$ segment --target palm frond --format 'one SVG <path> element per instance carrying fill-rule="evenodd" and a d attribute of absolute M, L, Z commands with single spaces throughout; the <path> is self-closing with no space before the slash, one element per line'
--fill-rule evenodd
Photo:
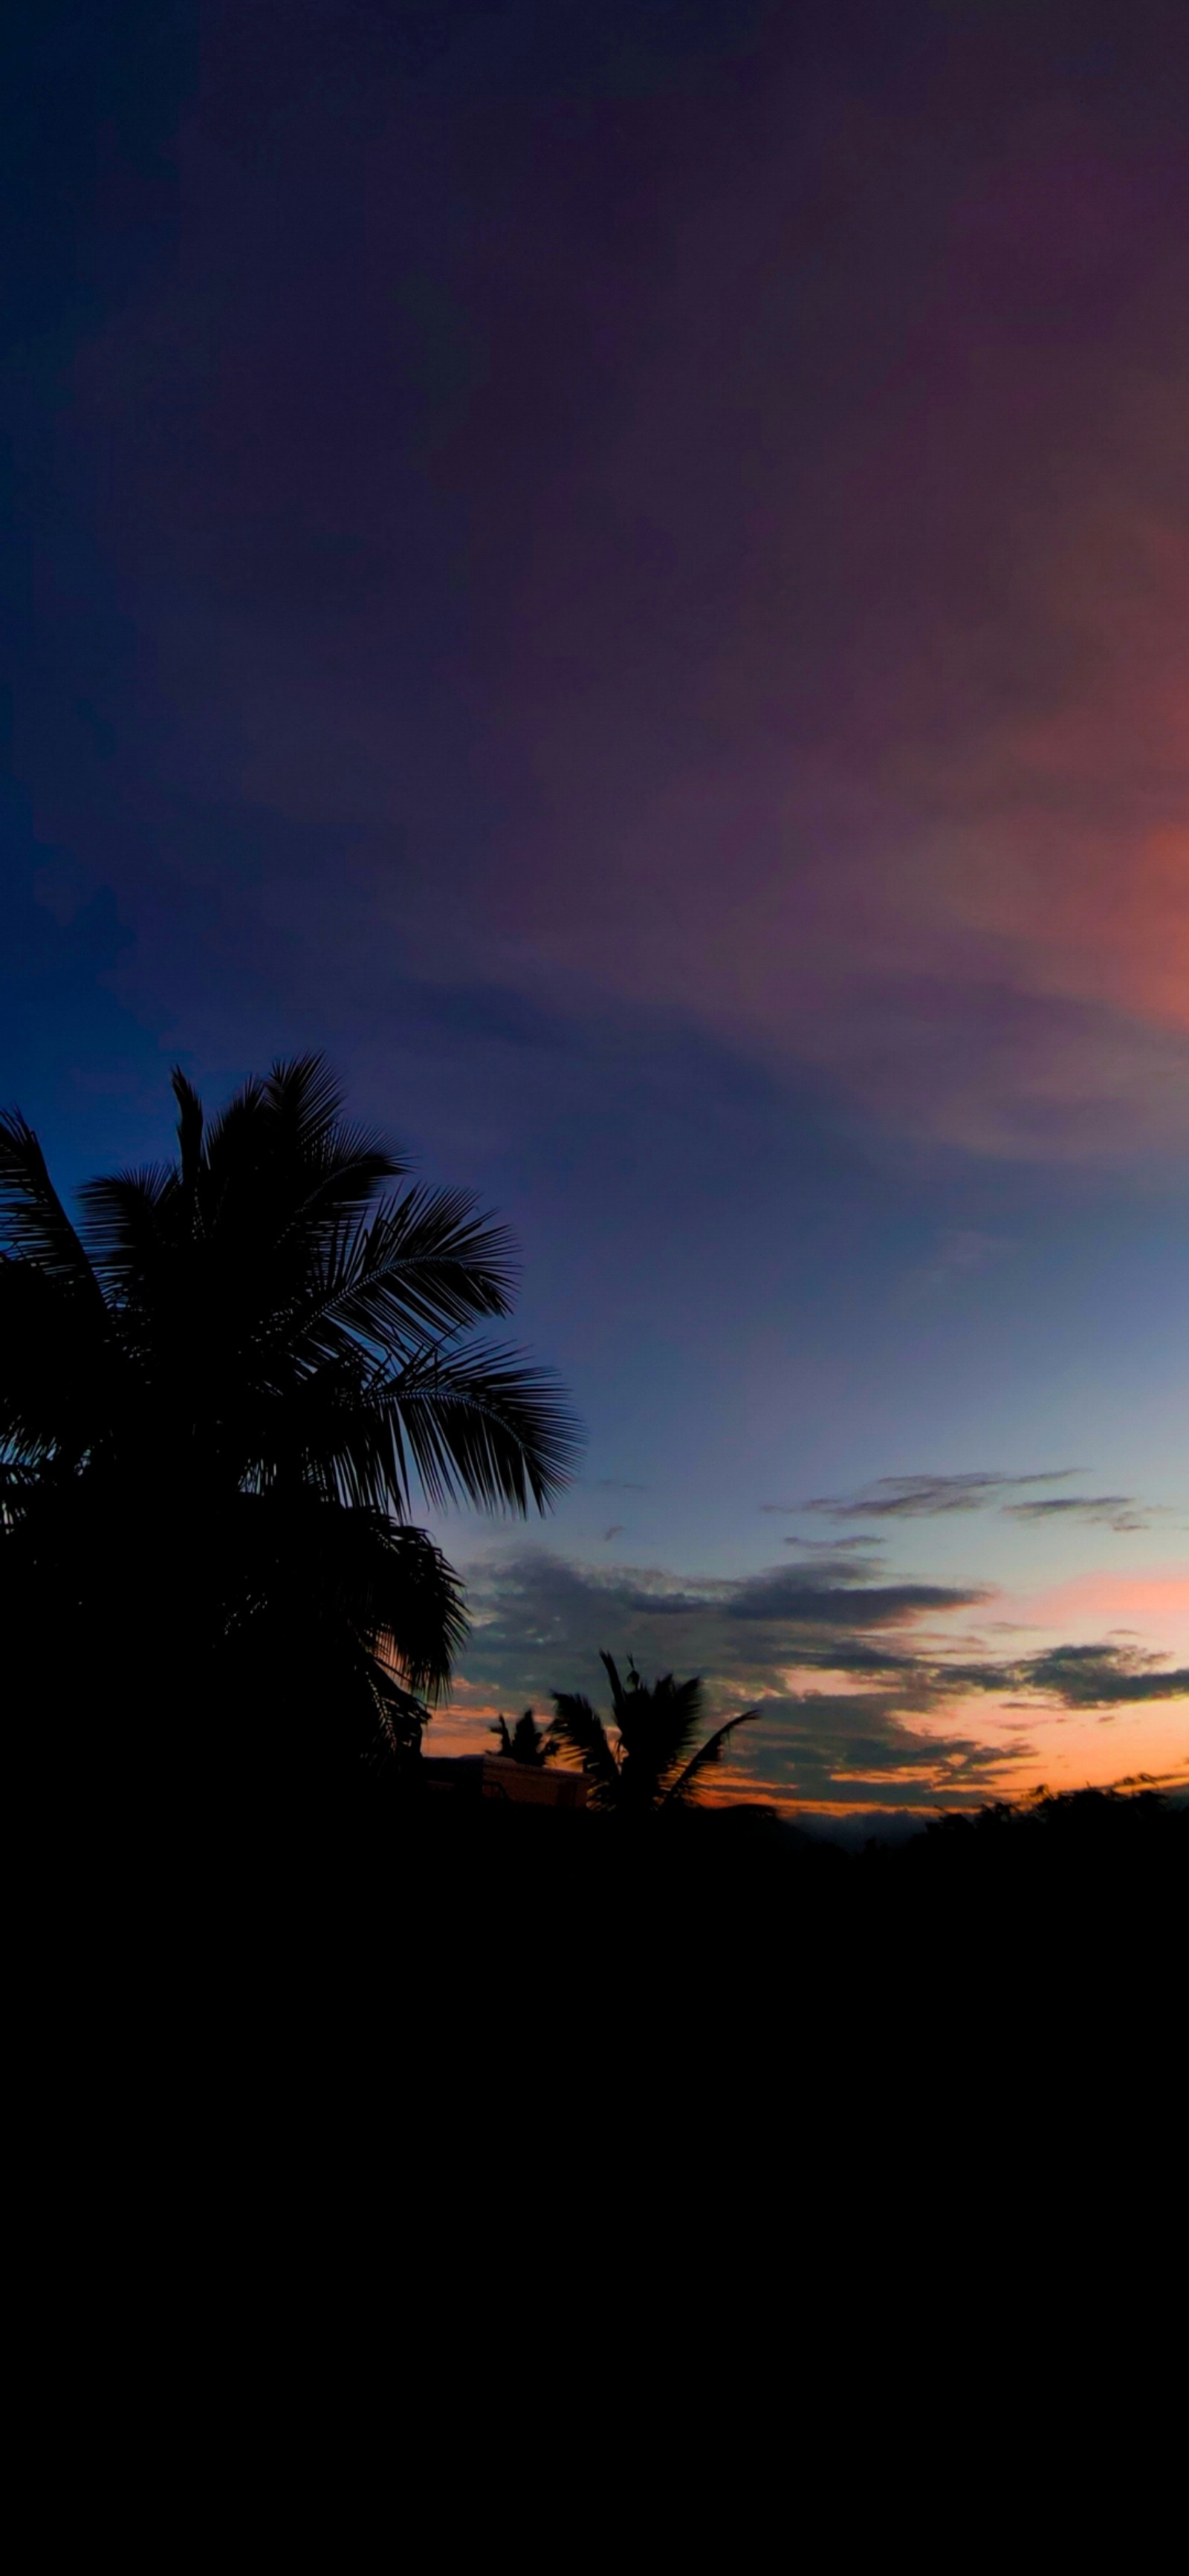
<path fill-rule="evenodd" d="M 267 1114 L 304 1160 L 328 1148 L 340 1127 L 345 1093 L 322 1053 L 313 1051 L 292 1059 L 275 1059 L 262 1087 L 262 1102 Z"/>
<path fill-rule="evenodd" d="M 80 1297 L 69 1277 L 50 1274 L 29 1260 L 0 1255 L 0 1440 L 14 1460 L 56 1462 L 60 1468 L 81 1460 L 102 1425 L 107 1398 L 112 1391 L 115 1357 L 107 1312 L 100 1295 Z"/>
<path fill-rule="evenodd" d="M 403 1522 L 409 1511 L 408 1478 L 395 1463 L 388 1406 L 372 1401 L 353 1370 L 325 1367 L 273 1400 L 264 1395 L 251 1418 L 242 1418 L 243 1444 L 240 1451 L 244 1481 L 257 1490 L 296 1482 L 352 1506 L 380 1510 Z"/>
<path fill-rule="evenodd" d="M 622 1749 L 624 1804 L 653 1807 L 693 1748 L 701 1717 L 702 1683 L 698 1676 L 679 1684 L 670 1673 L 646 1684 L 631 1663 L 625 1684 L 612 1657 L 605 1652 L 600 1656 L 608 1675 Z"/>
<path fill-rule="evenodd" d="M 29 1460 L 13 1456 L 0 1440 L 0 1529 L 10 1535 L 31 1507 L 35 1506 L 43 1480 L 43 1460 L 39 1457 Z"/>
<path fill-rule="evenodd" d="M 382 1516 L 373 1516 L 374 1543 L 371 1609 L 375 1621 L 373 1649 L 383 1668 L 393 1670 L 411 1689 L 435 1702 L 448 1691 L 454 1661 L 464 1642 L 468 1629 L 461 1583 L 444 1555 L 427 1533 L 410 1525 L 395 1526 Z"/>
<path fill-rule="evenodd" d="M 411 1466 L 428 1501 L 435 1507 L 459 1501 L 527 1512 L 530 1502 L 542 1510 L 569 1481 L 582 1445 L 578 1426 L 555 1378 L 510 1347 L 451 1354 L 419 1353 L 390 1381 L 381 1398 L 389 1414 L 394 1480 L 406 1492 Z"/>
<path fill-rule="evenodd" d="M 649 1751 L 659 1785 L 666 1785 L 694 1750 L 702 1720 L 702 1685 L 700 1679 L 678 1685 L 670 1675 L 654 1688 L 648 1731 Z"/>
<path fill-rule="evenodd" d="M 122 1292 L 149 1267 L 162 1245 L 161 1222 L 163 1213 L 177 1200 L 179 1185 L 175 1167 L 161 1164 L 99 1177 L 83 1185 L 78 1194 L 82 1211 L 81 1236 L 98 1276 L 110 1288 Z"/>
<path fill-rule="evenodd" d="M 613 1712 L 622 1733 L 623 1719 L 630 1691 L 639 1688 L 639 1677 L 636 1673 L 634 1664 L 629 1663 L 629 1682 L 626 1689 L 621 1679 L 616 1662 L 609 1652 L 600 1649 L 600 1659 L 607 1673 L 612 1694 Z"/>
<path fill-rule="evenodd" d="M 324 1085 L 315 1078 L 317 1060 L 301 1060 L 296 1068 L 277 1066 L 268 1081 L 247 1081 L 206 1129 L 201 1187 L 206 1226 L 234 1217 L 260 1240 L 278 1241 L 301 1219 L 319 1229 L 365 1211 L 384 1180 L 400 1176 L 404 1166 L 381 1139 L 359 1129 L 347 1129 L 337 1118 L 338 1091 L 323 1067 Z"/>
<path fill-rule="evenodd" d="M 270 1157 L 290 1185 L 300 1177 L 306 1189 L 295 1198 L 295 1207 L 310 1209 L 319 1202 L 324 1221 L 332 1199 L 343 1214 L 367 1207 L 383 1180 L 401 1176 L 407 1165 L 378 1132 L 342 1119 L 343 1089 L 320 1053 L 275 1063 L 263 1087 L 262 1112 L 268 1132 Z"/>
<path fill-rule="evenodd" d="M 653 1685 L 644 1684 L 632 1669 L 628 1687 L 618 1698 L 616 1712 L 627 1752 L 642 1755 L 661 1779 L 692 1745 L 701 1714 L 702 1684 L 699 1676 L 678 1684 L 671 1673 L 661 1676 Z"/>
<path fill-rule="evenodd" d="M 267 1077 L 249 1076 L 205 1128 L 205 1158 L 209 1169 L 242 1163 L 253 1148 L 312 1165 L 325 1156 L 340 1119 L 343 1092 L 322 1056 L 310 1054 L 287 1061 L 276 1059 Z"/>
<path fill-rule="evenodd" d="M 205 1127 L 204 1158 L 208 1173 L 226 1178 L 246 1159 L 251 1157 L 253 1147 L 259 1152 L 263 1144 L 265 1083 L 261 1077 L 249 1077 Z"/>
<path fill-rule="evenodd" d="M 572 1766 L 580 1768 L 592 1786 L 592 1802 L 598 1807 L 610 1808 L 617 1803 L 620 1781 L 619 1768 L 601 1718 L 583 1694 L 553 1693 L 555 1715 L 547 1737 L 551 1749 L 559 1750 Z"/>
<path fill-rule="evenodd" d="M 467 1631 L 460 1582 L 435 1542 L 421 1529 L 391 1522 L 385 1514 L 327 1503 L 305 1493 L 279 1492 L 243 1500 L 238 1518 L 239 1566 L 234 1595 L 245 1607 L 248 1627 L 259 1631 L 262 1620 L 277 1642 L 274 1652 L 286 1658 L 335 1635 L 402 1686 L 436 1700 L 448 1689 L 453 1663 Z"/>
<path fill-rule="evenodd" d="M 759 1716 L 758 1709 L 753 1708 L 739 1713 L 712 1734 L 686 1764 L 679 1776 L 668 1789 L 661 1803 L 665 1806 L 684 1804 L 702 1771 L 716 1765 L 721 1759 L 724 1746 L 735 1728 Z"/>
<path fill-rule="evenodd" d="M 512 1738 L 512 1749 L 515 1757 L 521 1764 L 532 1767 L 543 1767 L 549 1759 L 548 1730 L 537 1725 L 533 1709 L 529 1707 L 525 1709 L 517 1719 Z"/>
<path fill-rule="evenodd" d="M 278 1314 L 276 1333 L 306 1365 L 341 1357 L 350 1342 L 390 1360 L 451 1335 L 478 1319 L 507 1311 L 516 1278 L 512 1241 L 504 1227 L 479 1214 L 469 1193 L 420 1187 L 382 1210 L 370 1226 L 335 1224 L 313 1266 L 312 1292 L 291 1314 Z"/>
<path fill-rule="evenodd" d="M 199 1201 L 206 1231 L 234 1224 L 261 1247 L 268 1246 L 272 1262 L 287 1258 L 304 1295 L 324 1271 L 327 1250 L 344 1230 L 364 1218 L 385 1182 L 403 1176 L 407 1162 L 375 1131 L 343 1121 L 341 1089 L 320 1056 L 276 1063 L 266 1080 L 246 1083 L 207 1129 Z"/>
<path fill-rule="evenodd" d="M 51 1183 L 39 1139 L 18 1110 L 0 1112 L 0 1229 L 12 1253 L 94 1301 L 99 1297 L 98 1285 L 81 1241 Z"/>
<path fill-rule="evenodd" d="M 177 1126 L 180 1173 L 183 1187 L 189 1197 L 194 1199 L 202 1167 L 205 1115 L 201 1100 L 180 1067 L 174 1067 L 171 1078 L 172 1087 L 179 1111 Z"/>

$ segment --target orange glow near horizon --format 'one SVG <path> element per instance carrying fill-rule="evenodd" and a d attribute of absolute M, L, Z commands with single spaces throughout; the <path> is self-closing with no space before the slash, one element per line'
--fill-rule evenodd
<path fill-rule="evenodd" d="M 846 1816 L 912 1807 L 921 1811 L 1025 1797 L 1043 1785 L 1056 1792 L 1148 1782 L 1165 1787 L 1189 1783 L 1189 1701 L 1183 1695 L 1073 1707 L 1035 1690 L 973 1692 L 957 1683 L 953 1694 L 894 1717 L 887 1762 L 880 1763 L 876 1747 L 860 1773 L 845 1767 L 845 1732 L 839 1725 L 839 1768 L 830 1775 L 831 1794 L 808 1797 L 785 1784 L 780 1710 L 759 1687 L 750 1696 L 772 1708 L 756 1729 L 735 1737 L 728 1760 L 704 1780 L 703 1797 L 714 1805 L 760 1800 L 788 1815 Z M 1070 1646 L 1114 1645 L 1168 1658 L 1172 1669 L 1189 1665 L 1189 1565 L 1176 1561 L 1127 1575 L 1099 1569 L 1043 1590 L 996 1593 L 985 1603 L 982 1633 L 971 1634 L 968 1612 L 929 1629 L 916 1642 L 949 1661 L 993 1660 L 997 1644 L 1014 1657 Z M 452 1704 L 435 1716 L 426 1750 L 455 1756 L 489 1751 L 498 1702 L 487 1688 L 460 1678 Z M 838 1704 L 840 1718 L 862 1693 L 846 1674 L 800 1669 L 790 1654 L 786 1678 L 790 1714 L 806 1701 Z M 728 1685 L 707 1671 L 714 1707 L 725 1712 Z M 745 1695 L 737 1678 L 729 1686 L 731 1699 Z M 505 1711 L 521 1702 L 514 1691 L 506 1695 Z"/>
<path fill-rule="evenodd" d="M 993 1757 L 973 1785 L 956 1777 L 944 1760 L 931 1759 L 930 1732 L 919 1731 L 920 1760 L 881 1772 L 873 1765 L 863 1773 L 863 1787 L 877 1794 L 811 1798 L 789 1792 L 765 1774 L 761 1760 L 751 1767 L 736 1758 L 706 1777 L 701 1796 L 710 1806 L 755 1801 L 774 1806 L 787 1817 L 871 1815 L 874 1826 L 881 1812 L 914 1806 L 924 1815 L 949 1806 L 968 1808 L 1002 1798 L 1021 1800 L 1043 1785 L 1055 1792 L 1147 1784 L 1167 1788 L 1189 1784 L 1189 1710 L 1183 1698 L 1107 1710 L 1070 1710 L 1031 1704 L 1024 1714 L 985 1699 L 956 1701 L 946 1711 L 946 1731 L 958 1731 L 985 1746 Z M 426 1752 L 457 1757 L 491 1751 L 495 1704 L 489 1708 L 453 1706 L 435 1716 Z M 1021 1755 L 1013 1748 L 1012 1733 L 1022 1730 L 1029 1750 Z M 846 1775 L 838 1773 L 835 1786 L 843 1793 Z"/>

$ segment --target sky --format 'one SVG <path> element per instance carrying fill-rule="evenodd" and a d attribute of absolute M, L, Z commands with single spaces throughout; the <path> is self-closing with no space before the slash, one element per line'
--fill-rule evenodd
<path fill-rule="evenodd" d="M 174 1061 L 213 1099 L 272 1057 L 317 1045 L 427 1177 L 470 1185 L 512 1221 L 524 1253 L 517 1333 L 568 1382 L 589 1439 L 580 1481 L 545 1524 L 441 1523 L 470 1591 L 473 1629 L 437 1749 L 479 1746 L 493 1711 L 599 1683 L 598 1650 L 704 1676 L 714 1713 L 757 1706 L 719 1787 L 827 1820 L 1189 1770 L 1189 32 L 1182 0 L 781 0 L 167 0 L 48 4 L 16 31 L 5 89 L 6 662 L 12 687 L 0 885 L 0 1093 L 25 1108 L 64 1183 L 166 1149 Z"/>

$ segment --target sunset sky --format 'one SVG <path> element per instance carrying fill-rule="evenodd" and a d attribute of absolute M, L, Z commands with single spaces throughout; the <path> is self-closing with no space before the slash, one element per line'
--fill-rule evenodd
<path fill-rule="evenodd" d="M 472 1185 L 514 1223 L 526 1263 L 516 1333 L 566 1378 L 589 1435 L 581 1482 L 545 1525 L 440 1524 L 470 1583 L 473 1632 L 438 1750 L 481 1744 L 491 1712 L 598 1682 L 597 1649 L 706 1677 L 715 1709 L 761 1704 L 723 1789 L 841 1815 L 1189 1770 L 1189 13 L 1173 0 L 521 0 L 154 0 L 100 10 L 48 4 L 28 17 L 6 103 L 7 657 L 16 680 L 0 903 L 0 1088 L 37 1126 L 61 1180 L 166 1150 L 174 1060 L 212 1097 L 275 1055 L 318 1045 L 428 1176 Z"/>

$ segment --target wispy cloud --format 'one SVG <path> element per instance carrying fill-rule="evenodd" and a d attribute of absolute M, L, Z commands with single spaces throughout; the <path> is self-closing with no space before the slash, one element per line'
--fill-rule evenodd
<path fill-rule="evenodd" d="M 1024 1521 L 1040 1523 L 1061 1518 L 1123 1532 L 1145 1530 L 1151 1526 L 1154 1515 L 1152 1508 L 1145 1506 L 1134 1497 L 1119 1495 L 1089 1497 L 1057 1497 L 1032 1499 L 1002 1506 L 1007 1515 Z"/>
<path fill-rule="evenodd" d="M 883 1122 L 994 1154 L 1077 1158 L 1184 1142 L 1189 1116 L 1181 780 L 1185 694 L 1183 11 L 1108 12 L 1121 67 L 1109 83 L 1058 62 L 1065 11 L 921 11 L 928 76 L 910 84 L 871 66 L 870 11 L 765 11 L 764 77 L 726 80 L 722 116 L 677 107 L 650 73 L 626 123 L 601 72 L 583 109 L 587 183 L 576 187 L 569 127 L 519 90 L 523 10 L 484 10 L 504 112 L 476 154 L 468 80 L 434 86 L 433 182 L 406 141 L 426 112 L 416 85 L 375 79 L 375 26 L 480 13 L 313 9 L 334 63 L 259 157 L 244 134 L 187 160 L 188 257 L 155 264 L 89 337 L 72 386 L 74 436 L 105 441 L 97 528 L 138 597 L 146 655 L 174 700 L 167 792 L 240 796 L 244 738 L 259 809 L 317 817 L 319 878 L 340 910 L 344 845 L 430 847 L 413 902 L 369 856 L 361 982 L 389 1007 L 392 911 L 411 914 L 428 954 L 502 951 L 509 974 L 682 1010 L 755 1050 L 820 1065 Z M 212 95 L 268 94 L 271 12 L 225 10 L 211 56 Z M 538 1020 L 483 991 L 479 973 L 435 1007 L 529 1055 Z M 469 616 L 418 658 L 455 562 L 467 530 Z M 418 243 L 418 316 L 393 337 L 392 243 Z M 374 219 L 334 243 L 323 219 L 325 195 L 365 187 Z M 332 349 L 351 389 L 336 439 L 309 388 Z M 550 24 L 662 21 L 703 12 L 552 10 Z M 212 292 L 235 365 L 198 367 Z M 528 343 L 540 353 L 540 399 L 509 407 Z M 452 473 L 427 512 L 423 461 L 446 441 Z M 166 425 L 185 412 L 202 425 L 184 474 Z M 330 942 L 307 939 L 310 996 L 325 996 Z M 652 219 L 616 234 L 607 205 L 640 201 Z M 805 16 L 840 26 L 816 69 Z M 278 290 L 278 235 L 304 292 Z M 457 174 L 443 222 L 439 166 Z"/>
<path fill-rule="evenodd" d="M 1083 1470 L 1068 1468 L 1027 1474 L 998 1471 L 971 1471 L 951 1474 L 926 1472 L 880 1479 L 848 1496 L 814 1496 L 798 1504 L 764 1503 L 763 1513 L 793 1516 L 812 1514 L 840 1521 L 857 1519 L 895 1520 L 927 1518 L 997 1508 L 1013 1519 L 1038 1524 L 1065 1522 L 1107 1527 L 1119 1533 L 1149 1529 L 1161 1508 L 1146 1504 L 1137 1496 L 1121 1494 L 1040 1494 L 1033 1489 L 1066 1483 Z M 850 1532 L 846 1544 L 852 1548 L 879 1543 Z M 810 1549 L 814 1541 L 791 1537 L 786 1544 Z M 1023 1496 L 1017 1501 L 1002 1500 L 1009 1493 Z"/>
<path fill-rule="evenodd" d="M 1072 1469 L 1012 1475 L 999 1471 L 971 1471 L 953 1474 L 921 1473 L 879 1479 L 848 1497 L 827 1495 L 809 1498 L 799 1506 L 764 1505 L 764 1509 L 810 1512 L 836 1519 L 867 1518 L 919 1518 L 976 1510 L 996 1501 L 1001 1494 L 1034 1486 L 1063 1482 L 1080 1471 Z"/>
<path fill-rule="evenodd" d="M 946 1230 L 940 1237 L 932 1258 L 911 1270 L 904 1281 L 904 1294 L 910 1300 L 928 1298 L 945 1292 L 964 1280 L 978 1276 L 1007 1256 L 1015 1247 L 1010 1240 L 967 1228 Z"/>
<path fill-rule="evenodd" d="M 840 1546 L 857 1551 L 881 1551 L 886 1543 L 882 1536 L 865 1533 L 848 1533 L 842 1538 L 815 1539 L 796 1534 L 788 1534 L 782 1538 L 782 1545 L 815 1556 L 819 1554 L 832 1556 Z M 798 1507 L 767 1504 L 760 1507 L 762 1511 L 771 1514 L 794 1510 Z"/>

